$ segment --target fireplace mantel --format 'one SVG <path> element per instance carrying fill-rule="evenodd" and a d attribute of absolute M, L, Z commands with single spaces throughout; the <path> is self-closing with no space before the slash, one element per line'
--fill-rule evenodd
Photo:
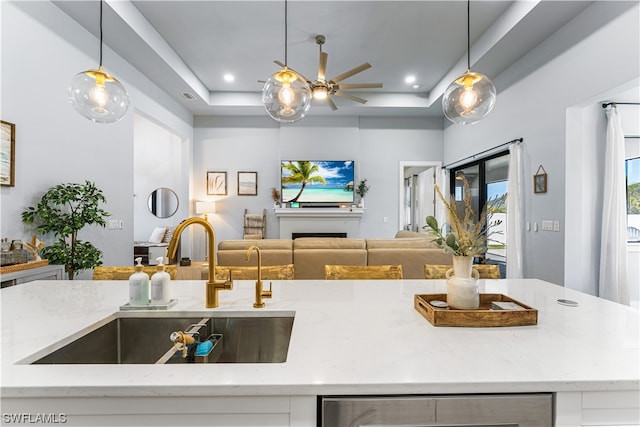
<path fill-rule="evenodd" d="M 274 213 L 279 222 L 279 235 L 281 239 L 292 239 L 292 233 L 304 232 L 303 233 L 315 232 L 318 233 L 334 233 L 338 232 L 347 234 L 347 237 L 354 238 L 360 237 L 360 221 L 364 212 L 364 208 L 305 208 L 274 208 Z"/>
<path fill-rule="evenodd" d="M 275 217 L 292 217 L 321 218 L 344 217 L 361 217 L 364 212 L 364 208 L 354 208 L 348 207 L 350 208 L 274 208 Z"/>

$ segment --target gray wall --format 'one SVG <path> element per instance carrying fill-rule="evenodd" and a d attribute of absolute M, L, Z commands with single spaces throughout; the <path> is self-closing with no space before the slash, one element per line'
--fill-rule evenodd
<path fill-rule="evenodd" d="M 597 148 L 594 141 L 604 142 L 604 114 L 597 102 L 597 96 L 639 77 L 640 72 L 637 54 L 640 50 L 638 3 L 597 2 L 494 80 L 499 92 L 495 108 L 483 121 L 470 126 L 448 126 L 444 136 L 445 164 L 519 137 L 524 137 L 523 151 L 525 194 L 525 221 L 533 223 L 551 219 L 561 221 L 561 232 L 531 231 L 525 233 L 524 277 L 534 277 L 560 284 L 567 283 L 590 292 L 594 290 L 593 282 L 586 285 L 573 278 L 593 277 L 597 258 L 593 248 L 595 236 L 581 234 L 582 224 L 595 228 L 595 210 L 601 203 L 602 169 L 599 165 L 603 151 L 600 144 Z M 579 126 L 578 139 L 567 142 L 567 112 L 577 105 L 591 110 L 587 117 L 599 116 L 595 122 L 587 120 Z M 532 177 L 541 164 L 548 174 L 548 193 L 533 194 Z M 580 254 L 571 258 L 571 267 L 565 272 L 565 252 Z M 521 72 L 525 65 L 537 65 L 536 71 L 527 75 Z M 565 210 L 565 206 L 582 206 L 578 209 Z M 590 242 L 586 251 L 581 250 L 586 241 Z"/>
<path fill-rule="evenodd" d="M 355 160 L 356 182 L 366 177 L 370 187 L 366 203 L 366 211 L 361 220 L 361 237 L 391 237 L 397 232 L 399 193 L 399 162 L 409 160 L 440 161 L 442 157 L 442 123 L 421 118 L 403 118 L 309 117 L 295 124 L 282 126 L 267 117 L 230 117 L 226 118 L 196 117 L 194 121 L 194 200 L 216 200 L 216 213 L 209 218 L 215 228 L 218 240 L 241 239 L 244 208 L 255 214 L 267 208 L 267 238 L 279 237 L 278 222 L 272 211 L 271 187 L 280 188 L 280 161 L 301 159 L 318 160 Z M 205 179 L 207 171 L 227 171 L 228 196 L 214 197 L 206 195 Z M 237 196 L 237 171 L 258 171 L 258 196 Z M 204 253 L 204 235 L 194 240 L 194 259 L 202 258 Z"/>
<path fill-rule="evenodd" d="M 192 139 L 191 115 L 105 46 L 104 57 L 105 69 L 119 78 L 129 93 L 133 108 L 119 123 L 106 125 L 96 124 L 79 115 L 67 101 L 68 85 L 75 73 L 98 66 L 98 41 L 50 2 L 2 2 L 1 30 L 2 34 L 1 103 L 2 119 L 16 124 L 16 186 L 0 188 L 1 214 L 0 235 L 12 239 L 29 239 L 33 231 L 22 224 L 19 214 L 28 206 L 34 204 L 47 189 L 59 183 L 93 181 L 105 194 L 107 202 L 104 208 L 112 214 L 111 219 L 123 220 L 123 229 L 114 231 L 92 226 L 80 232 L 80 238 L 92 242 L 104 252 L 104 263 L 108 265 L 129 265 L 133 255 L 133 154 L 134 132 L 133 110 L 143 112 L 169 127 L 190 146 Z M 181 192 L 188 192 L 188 178 L 186 182 Z M 186 157 L 190 163 L 190 152 L 187 148 Z"/>

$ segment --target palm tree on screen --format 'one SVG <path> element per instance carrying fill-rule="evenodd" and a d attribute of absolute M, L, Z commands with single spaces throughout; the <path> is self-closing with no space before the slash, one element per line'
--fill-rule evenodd
<path fill-rule="evenodd" d="M 326 184 L 325 178 L 320 175 L 311 176 L 316 172 L 318 172 L 319 168 L 316 164 L 313 164 L 309 161 L 298 161 L 294 164 L 292 161 L 282 165 L 282 168 L 287 170 L 292 174 L 282 178 L 282 184 L 301 184 L 300 190 L 296 196 L 287 202 L 297 202 L 297 201 L 303 192 L 308 182 L 309 183 L 318 183 Z"/>

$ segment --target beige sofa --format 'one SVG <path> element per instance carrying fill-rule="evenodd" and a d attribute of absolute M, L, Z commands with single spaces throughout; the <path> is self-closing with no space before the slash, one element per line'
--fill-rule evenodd
<path fill-rule="evenodd" d="M 246 260 L 246 253 L 249 247 L 256 245 L 261 251 L 262 265 L 282 265 L 293 264 L 293 241 L 284 239 L 260 239 L 258 240 L 228 240 L 219 242 L 217 255 L 218 265 L 225 266 L 257 266 L 257 257 L 253 252 L 248 263 Z"/>
<path fill-rule="evenodd" d="M 442 248 L 431 242 L 429 238 L 415 237 L 403 237 L 390 239 L 366 239 L 367 257 L 367 265 L 402 265 L 403 271 L 403 277 L 406 279 L 425 279 L 424 264 L 451 264 L 453 263 L 451 254 L 445 253 Z"/>
<path fill-rule="evenodd" d="M 257 264 L 257 257 L 252 255 L 249 263 L 246 262 L 246 250 L 254 244 L 261 248 L 263 265 L 279 265 L 294 264 L 294 279 L 324 279 L 324 265 L 402 265 L 405 279 L 424 279 L 424 264 L 452 264 L 452 257 L 434 244 L 426 236 L 421 237 L 403 237 L 383 239 L 321 238 L 299 238 L 294 240 L 278 239 L 252 240 L 235 240 L 221 241 L 218 246 L 217 258 L 219 266 L 244 266 Z"/>
<path fill-rule="evenodd" d="M 294 279 L 324 279 L 325 270 L 324 265 L 367 265 L 367 253 L 365 241 L 361 239 L 343 238 L 300 238 L 293 240 Z"/>

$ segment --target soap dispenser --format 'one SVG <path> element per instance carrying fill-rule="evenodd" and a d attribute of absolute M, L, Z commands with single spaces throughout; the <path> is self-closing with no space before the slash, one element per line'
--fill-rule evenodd
<path fill-rule="evenodd" d="M 150 280 L 148 274 L 143 271 L 144 266 L 141 264 L 142 258 L 140 256 L 134 260 L 138 263 L 135 266 L 135 271 L 129 278 L 129 305 L 134 306 L 145 306 L 149 304 L 149 288 Z"/>
<path fill-rule="evenodd" d="M 170 284 L 170 275 L 165 271 L 165 267 L 162 263 L 164 257 L 158 257 L 157 260 L 158 261 L 157 270 L 151 277 L 151 305 L 164 305 L 170 303 L 170 292 L 169 288 Z"/>

